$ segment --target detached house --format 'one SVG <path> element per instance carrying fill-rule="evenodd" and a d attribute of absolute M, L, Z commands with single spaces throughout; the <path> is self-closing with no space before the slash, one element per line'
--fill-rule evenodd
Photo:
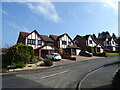
<path fill-rule="evenodd" d="M 55 52 L 56 49 L 55 48 L 53 45 L 54 41 L 52 39 L 45 35 L 41 35 L 35 30 L 30 33 L 26 32 L 20 32 L 19 35 L 17 43 L 22 43 L 26 45 L 32 46 L 35 52 L 35 54 L 36 56 L 45 57 L 46 54 L 49 54 Z"/>
<path fill-rule="evenodd" d="M 73 41 L 67 33 L 63 34 L 59 36 L 53 35 L 48 36 L 54 41 L 54 46 L 59 49 L 62 49 L 63 54 L 73 55 L 77 55 L 80 50 L 80 48 L 76 46 L 75 46 Z"/>
<path fill-rule="evenodd" d="M 110 38 L 105 38 L 104 40 L 104 44 L 105 48 L 111 50 L 109 51 L 114 51 L 118 50 L 118 45 L 117 41 L 113 38 L 112 37 Z"/>
<path fill-rule="evenodd" d="M 88 45 L 89 46 L 94 48 L 95 53 L 102 53 L 104 48 L 101 42 L 95 38 L 91 35 L 81 36 L 77 35 L 74 39 L 74 41 L 76 45 L 77 46 L 81 48 L 81 50 L 87 50 Z"/>

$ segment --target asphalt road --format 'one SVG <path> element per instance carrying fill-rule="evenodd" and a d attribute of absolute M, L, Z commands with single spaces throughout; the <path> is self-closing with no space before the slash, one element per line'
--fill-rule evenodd
<path fill-rule="evenodd" d="M 86 76 L 81 83 L 81 87 L 80 85 L 79 88 L 83 88 L 85 90 L 85 87 L 87 89 L 88 88 L 97 89 L 98 88 L 102 89 L 103 88 L 108 88 L 112 90 L 112 80 L 115 73 L 115 70 L 116 72 L 118 68 L 118 64 L 120 64 L 120 62 L 115 62 L 117 63 L 113 63 L 106 65 L 105 66 L 93 71 L 94 72 L 91 72 L 87 75 Z"/>
<path fill-rule="evenodd" d="M 64 88 L 70 88 L 77 89 L 75 88 L 79 85 L 78 84 L 84 77 L 86 75 L 93 70 L 98 68 L 104 65 L 119 61 L 120 60 L 119 57 L 107 57 L 109 58 L 96 59 L 80 62 L 75 62 L 59 66 L 54 68 L 43 70 L 36 70 L 26 71 L 22 71 L 8 75 L 3 76 L 2 78 L 3 84 L 2 83 L 3 88 Z M 104 69 L 99 71 L 102 73 L 99 73 L 103 76 L 105 72 L 105 70 Z M 114 69 L 112 69 L 111 75 L 114 71 L 118 66 Z M 94 77 L 89 77 L 92 78 Z M 103 70 L 103 74 L 102 72 Z"/>

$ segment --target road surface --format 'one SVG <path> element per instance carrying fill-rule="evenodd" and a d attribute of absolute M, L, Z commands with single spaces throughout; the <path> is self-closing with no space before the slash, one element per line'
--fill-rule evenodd
<path fill-rule="evenodd" d="M 62 65 L 57 67 L 52 68 L 43 70 L 38 70 L 22 71 L 8 75 L 4 75 L 3 78 L 3 88 L 71 88 L 76 89 L 78 87 L 78 83 L 80 83 L 80 82 L 85 76 L 86 75 L 92 71 L 99 68 L 100 67 L 110 63 L 117 62 L 119 61 L 119 57 L 106 57 L 108 58 L 96 59 L 80 62 L 75 62 L 67 64 Z M 107 68 L 103 69 L 100 70 L 100 72 L 96 72 L 95 75 L 106 76 L 106 79 L 111 79 L 111 77 L 107 77 L 107 74 L 109 74 L 104 71 L 108 70 L 113 72 L 110 72 L 110 75 L 112 75 L 115 70 L 118 66 L 118 64 L 116 64 L 115 63 L 115 68 L 112 67 L 113 65 Z M 96 80 L 98 79 L 94 78 L 94 73 L 93 76 L 89 77 L 87 81 L 91 80 L 92 79 Z M 108 64 L 106 67 L 109 66 Z M 104 74 L 105 72 L 106 74 L 106 75 Z M 87 87 L 86 85 L 85 88 Z M 97 86 L 99 86 L 98 84 Z M 84 88 L 84 85 L 83 86 Z"/>

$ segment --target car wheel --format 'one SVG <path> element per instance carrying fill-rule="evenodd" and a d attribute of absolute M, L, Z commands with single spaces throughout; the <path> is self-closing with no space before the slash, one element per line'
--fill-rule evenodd
<path fill-rule="evenodd" d="M 54 58 L 51 59 L 54 60 Z"/>

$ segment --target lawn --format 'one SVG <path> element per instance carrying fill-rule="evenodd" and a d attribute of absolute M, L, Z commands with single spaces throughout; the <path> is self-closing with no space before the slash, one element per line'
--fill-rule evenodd
<path fill-rule="evenodd" d="M 116 56 L 120 55 L 120 53 L 106 53 L 106 56 Z"/>

